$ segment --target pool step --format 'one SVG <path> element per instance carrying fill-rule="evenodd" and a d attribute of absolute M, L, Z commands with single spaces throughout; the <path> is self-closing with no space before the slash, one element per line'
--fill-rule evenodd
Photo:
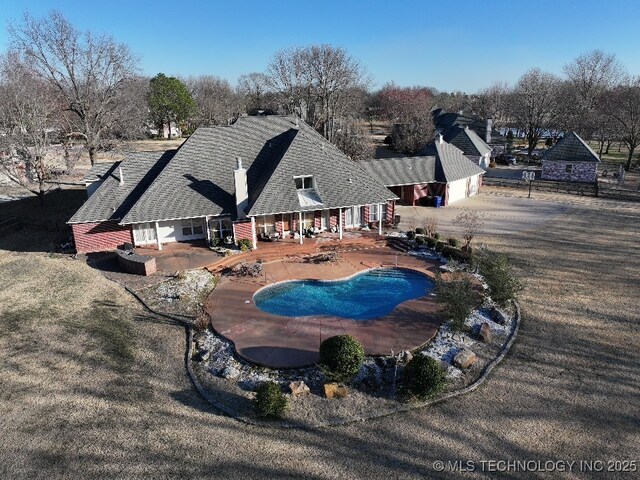
<path fill-rule="evenodd" d="M 405 253 L 412 249 L 412 246 L 410 242 L 403 238 L 395 237 L 388 237 L 387 240 L 387 245 L 392 248 L 400 251 Z"/>

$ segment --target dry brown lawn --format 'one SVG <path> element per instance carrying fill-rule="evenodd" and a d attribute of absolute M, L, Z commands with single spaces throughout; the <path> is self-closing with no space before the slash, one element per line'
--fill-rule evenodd
<path fill-rule="evenodd" d="M 243 425 L 216 412 L 195 393 L 184 371 L 185 329 L 145 313 L 126 293 L 80 261 L 38 253 L 22 253 L 19 243 L 0 240 L 0 375 L 0 478 L 321 478 L 434 478 L 433 460 L 582 460 L 639 459 L 640 450 L 640 356 L 638 300 L 640 296 L 640 207 L 604 201 L 581 203 L 580 197 L 556 197 L 570 206 L 547 224 L 538 224 L 531 230 L 482 239 L 510 256 L 528 286 L 522 298 L 523 325 L 514 347 L 486 385 L 470 395 L 430 408 L 337 428 L 306 431 L 280 431 Z M 520 478 L 584 478 L 588 475 L 527 473 Z M 633 478 L 628 474 L 608 474 L 602 478 Z M 439 475 L 451 479 L 451 471 Z"/>

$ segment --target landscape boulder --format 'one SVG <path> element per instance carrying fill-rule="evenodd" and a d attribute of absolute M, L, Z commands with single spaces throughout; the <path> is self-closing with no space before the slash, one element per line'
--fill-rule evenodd
<path fill-rule="evenodd" d="M 413 354 L 410 352 L 406 350 L 400 353 L 400 358 L 402 362 L 407 363 L 413 359 Z"/>
<path fill-rule="evenodd" d="M 334 382 L 324 384 L 324 391 L 326 398 L 330 399 L 337 398 L 343 398 L 348 395 L 348 391 L 346 387 L 341 386 Z"/>
<path fill-rule="evenodd" d="M 491 341 L 492 335 L 491 328 L 489 324 L 485 322 L 486 323 L 482 323 L 479 329 L 478 336 L 482 341 L 486 343 L 490 343 Z"/>
<path fill-rule="evenodd" d="M 289 384 L 289 387 L 293 397 L 299 397 L 310 394 L 310 390 L 304 381 L 300 380 L 301 381 L 294 381 Z"/>
<path fill-rule="evenodd" d="M 230 365 L 227 365 L 223 371 L 222 373 L 222 377 L 228 379 L 237 379 L 240 375 L 240 371 L 236 368 Z"/>
<path fill-rule="evenodd" d="M 466 348 L 457 353 L 454 359 L 454 365 L 459 368 L 466 369 L 470 367 L 474 364 L 477 359 L 476 354 L 472 351 Z"/>

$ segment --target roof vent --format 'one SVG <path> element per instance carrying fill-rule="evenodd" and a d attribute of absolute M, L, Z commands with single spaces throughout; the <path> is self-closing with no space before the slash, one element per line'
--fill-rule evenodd
<path fill-rule="evenodd" d="M 237 169 L 242 169 L 242 159 L 239 155 L 237 158 L 236 156 Z"/>
<path fill-rule="evenodd" d="M 124 185 L 123 171 L 122 170 L 121 166 L 118 167 L 119 177 L 119 183 L 120 185 Z"/>
<path fill-rule="evenodd" d="M 438 134 L 438 142 L 439 144 L 443 144 L 444 143 L 443 136 L 442 134 Z"/>
<path fill-rule="evenodd" d="M 299 120 L 297 116 L 295 119 L 295 127 L 298 128 L 299 128 Z"/>

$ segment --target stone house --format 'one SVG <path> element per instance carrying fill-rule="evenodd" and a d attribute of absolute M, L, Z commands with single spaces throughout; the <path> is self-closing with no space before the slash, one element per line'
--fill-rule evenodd
<path fill-rule="evenodd" d="M 569 132 L 562 138 L 551 148 L 545 152 L 542 157 L 542 167 L 541 180 L 547 180 L 589 183 L 593 183 L 597 181 L 598 171 L 598 166 L 601 162 L 598 156 L 584 140 L 574 132 Z"/>

